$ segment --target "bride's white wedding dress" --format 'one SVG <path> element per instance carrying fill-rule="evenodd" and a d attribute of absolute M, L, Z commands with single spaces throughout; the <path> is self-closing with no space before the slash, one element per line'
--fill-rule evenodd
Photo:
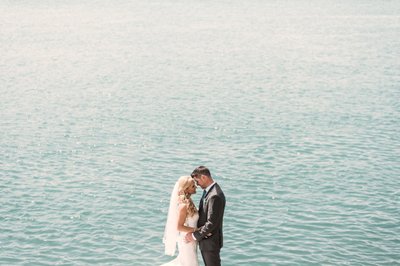
<path fill-rule="evenodd" d="M 178 256 L 173 260 L 165 264 L 160 265 L 162 266 L 198 266 L 197 247 L 197 241 L 186 243 L 184 239 L 186 233 L 180 231 L 178 239 Z M 192 227 L 197 227 L 197 223 L 199 216 L 198 211 L 191 217 L 187 217 L 185 224 L 185 226 Z"/>

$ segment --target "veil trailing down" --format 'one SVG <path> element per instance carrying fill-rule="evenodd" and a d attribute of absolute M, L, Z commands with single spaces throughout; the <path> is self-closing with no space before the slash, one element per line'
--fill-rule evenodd
<path fill-rule="evenodd" d="M 179 233 L 177 229 L 178 215 L 178 190 L 179 184 L 177 181 L 171 194 L 167 220 L 164 233 L 163 242 L 165 246 L 165 254 L 170 256 L 174 256 L 175 254 L 177 241 Z"/>
<path fill-rule="evenodd" d="M 190 198 L 191 194 L 195 193 L 196 189 L 194 182 L 191 177 L 185 177 L 180 178 L 175 184 L 171 194 L 167 220 L 164 231 L 163 242 L 165 246 L 165 255 L 174 256 L 176 252 L 176 247 L 178 244 L 178 256 L 173 260 L 161 266 L 198 266 L 197 251 L 197 242 L 186 243 L 184 239 L 187 232 L 192 232 L 197 227 L 198 213 L 193 204 Z M 184 213 L 185 220 L 179 220 L 180 212 Z M 190 215 L 189 208 L 190 204 L 194 210 Z"/>

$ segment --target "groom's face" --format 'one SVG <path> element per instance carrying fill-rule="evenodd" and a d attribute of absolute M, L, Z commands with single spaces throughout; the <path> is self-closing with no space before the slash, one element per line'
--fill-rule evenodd
<path fill-rule="evenodd" d="M 202 175 L 195 175 L 193 176 L 192 176 L 195 181 L 195 183 L 199 186 L 204 189 L 206 187 L 204 186 L 205 184 L 204 176 Z"/>

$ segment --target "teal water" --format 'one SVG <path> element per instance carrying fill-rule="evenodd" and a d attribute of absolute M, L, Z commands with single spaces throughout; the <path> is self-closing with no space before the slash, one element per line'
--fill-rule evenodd
<path fill-rule="evenodd" d="M 224 229 L 225 241 L 221 254 L 224 265 L 400 265 L 400 134 L 400 3 L 396 1 L 305 1 L 237 1 L 170 1 L 21 1 L 0 1 L 0 204 L 0 265 L 158 265 L 172 259 L 163 255 L 162 237 L 170 191 L 178 177 L 189 173 L 200 164 L 208 166 L 225 192 L 227 199 Z M 196 204 L 200 196 L 194 195 Z"/>

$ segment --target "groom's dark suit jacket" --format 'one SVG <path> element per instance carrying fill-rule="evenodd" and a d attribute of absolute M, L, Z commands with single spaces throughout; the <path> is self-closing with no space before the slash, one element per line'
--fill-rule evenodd
<path fill-rule="evenodd" d="M 199 207 L 199 217 L 197 225 L 200 229 L 194 233 L 195 238 L 199 241 L 200 250 L 204 251 L 219 250 L 223 245 L 223 219 L 225 204 L 225 198 L 224 194 L 219 185 L 215 183 L 205 196 L 205 200 L 201 200 Z"/>

